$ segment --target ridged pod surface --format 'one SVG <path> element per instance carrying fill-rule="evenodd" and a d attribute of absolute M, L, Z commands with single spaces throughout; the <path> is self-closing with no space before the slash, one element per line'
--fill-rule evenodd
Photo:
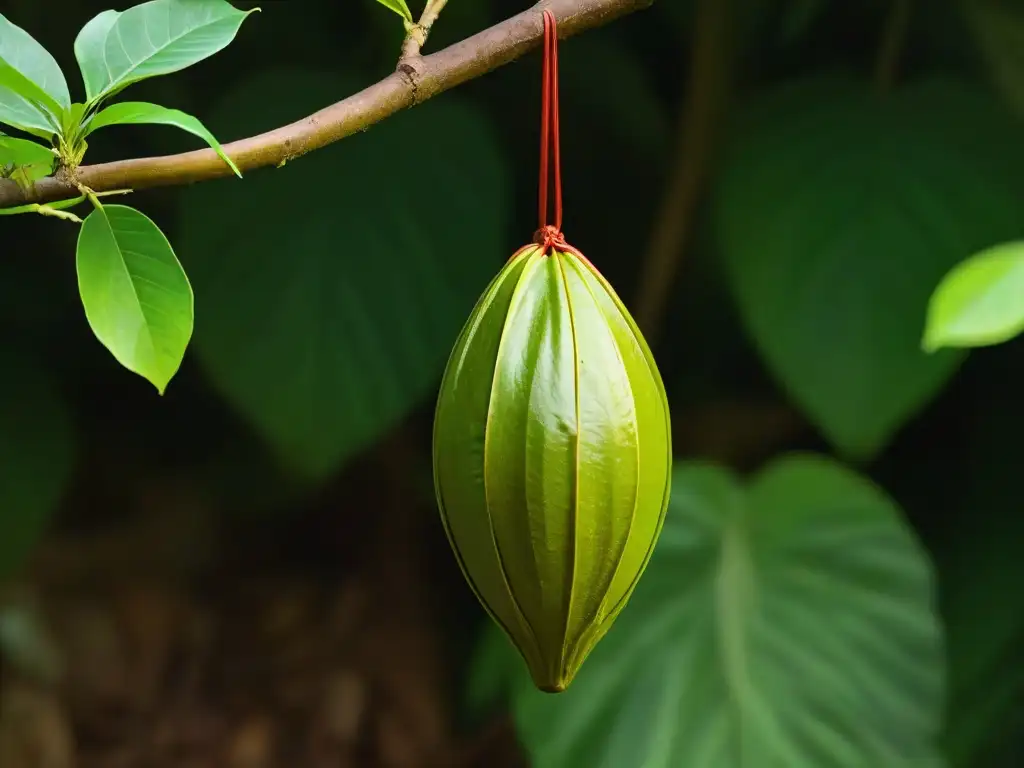
<path fill-rule="evenodd" d="M 670 415 L 661 376 L 639 329 L 607 281 L 577 250 L 528 246 L 512 257 L 484 292 L 456 342 L 442 382 L 434 423 L 434 478 L 438 502 L 448 537 L 465 576 L 483 606 L 519 649 L 539 690 L 562 692 L 625 605 L 646 566 L 662 528 L 669 495 L 671 467 Z"/>

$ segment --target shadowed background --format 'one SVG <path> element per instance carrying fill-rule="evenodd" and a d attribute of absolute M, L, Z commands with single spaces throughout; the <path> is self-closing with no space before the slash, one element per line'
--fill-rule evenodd
<path fill-rule="evenodd" d="M 95 766 L 385 766 L 797 768 L 936 766 L 1008 768 L 1024 762 L 1024 596 L 1019 472 L 1024 352 L 1019 341 L 969 353 L 919 351 L 928 297 L 945 271 L 978 249 L 1024 234 L 1024 4 L 986 1 L 657 0 L 651 8 L 560 44 L 565 235 L 606 274 L 649 333 L 671 399 L 677 467 L 670 523 L 636 599 L 564 696 L 546 697 L 524 687 L 524 670 L 484 617 L 458 572 L 436 514 L 430 466 L 430 429 L 436 386 L 457 333 L 487 281 L 536 228 L 540 52 L 280 168 L 131 197 L 166 232 L 196 291 L 195 333 L 181 369 L 162 399 L 146 381 L 120 368 L 88 330 L 74 278 L 75 225 L 35 216 L 3 218 L 0 239 L 0 767 Z M 371 1 L 268 1 L 223 52 L 183 72 L 133 85 L 130 97 L 193 113 L 224 143 L 284 124 L 355 92 L 393 71 L 404 31 L 397 16 Z M 64 69 L 75 99 L 83 95 L 71 46 L 79 29 L 105 2 L 0 0 L 0 12 L 41 41 Z M 91 136 L 87 163 L 196 149 L 198 140 L 169 128 L 121 126 Z M 450 0 L 424 49 L 430 53 L 527 8 L 523 0 Z"/>

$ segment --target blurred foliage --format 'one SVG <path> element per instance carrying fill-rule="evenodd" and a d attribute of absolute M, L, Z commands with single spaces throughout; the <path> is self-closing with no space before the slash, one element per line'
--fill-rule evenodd
<path fill-rule="evenodd" d="M 929 355 L 920 350 L 921 329 L 930 291 L 945 271 L 971 251 L 1013 235 L 1020 227 L 1019 201 L 1024 195 L 1024 168 L 1019 163 L 1019 125 L 986 94 L 949 80 L 916 81 L 891 94 L 880 94 L 857 79 L 819 75 L 809 82 L 788 83 L 763 92 L 735 117 L 740 128 L 726 147 L 716 209 L 718 240 L 742 316 L 773 372 L 839 451 L 859 460 L 872 457 L 901 425 L 939 391 L 962 357 L 952 351 Z"/>
<path fill-rule="evenodd" d="M 711 127 L 718 142 L 655 354 L 667 379 L 677 434 L 686 437 L 724 398 L 739 404 L 711 429 L 714 445 L 763 444 L 734 468 L 710 463 L 710 440 L 686 439 L 698 455 L 678 457 L 670 523 L 633 600 L 568 692 L 554 698 L 530 691 L 505 639 L 486 623 L 479 655 L 467 672 L 473 715 L 507 703 L 536 766 L 889 767 L 1010 768 L 1021 764 L 1024 691 L 1024 520 L 1018 502 L 1024 349 L 1021 339 L 981 350 L 921 350 L 929 298 L 949 271 L 979 251 L 1024 237 L 1024 3 L 994 0 L 910 2 L 906 29 L 894 22 L 905 0 L 729 0 L 736 41 L 726 121 Z M 0 251 L 0 573 L 14 573 L 48 525 L 77 522 L 72 508 L 53 521 L 76 464 L 77 441 L 114 444 L 138 462 L 175 463 L 214 487 L 225 511 L 289 511 L 412 415 L 429 413 L 446 356 L 479 291 L 534 230 L 540 63 L 533 55 L 286 166 L 190 187 L 133 194 L 136 205 L 167 231 L 196 291 L 195 342 L 165 399 L 125 373 L 91 340 L 75 296 L 70 224 L 5 216 Z M 635 307 L 634 287 L 679 147 L 692 48 L 703 30 L 694 0 L 657 0 L 652 9 L 565 41 L 561 50 L 566 232 Z M 196 114 L 223 143 L 295 120 L 392 72 L 403 33 L 401 19 L 375 2 L 262 3 L 230 48 L 191 70 L 133 86 L 139 97 Z M 74 35 L 106 3 L 76 0 L 50 15 L 35 0 L 4 0 L 1 12 L 30 32 L 71 72 Z M 527 0 L 449 0 L 424 51 L 433 51 L 526 8 Z M 194 137 L 142 128 L 90 136 L 90 161 L 192 149 Z M 780 457 L 771 435 L 753 435 L 746 405 L 796 409 L 801 428 L 789 435 Z M 889 33 L 897 42 L 892 87 L 882 88 L 874 75 Z M 415 450 L 429 451 L 429 430 L 420 429 Z M 1013 311 L 1013 290 L 998 304 Z"/>
<path fill-rule="evenodd" d="M 53 509 L 61 499 L 74 468 L 75 452 L 75 437 L 70 415 L 61 394 L 49 374 L 24 357 L 11 345 L 0 339 L 0 352 L 4 366 L 0 381 L 0 578 L 7 576 L 18 566 L 45 529 Z"/>
<path fill-rule="evenodd" d="M 482 254 L 499 253 L 508 238 L 507 171 L 492 128 L 475 107 L 454 98 L 430 102 L 316 154 L 313 162 L 299 161 L 241 182 L 229 179 L 195 186 L 182 193 L 181 249 L 206 321 L 197 325 L 197 353 L 213 382 L 295 469 L 320 480 L 393 427 L 418 402 L 428 397 L 449 346 L 493 270 Z M 337 94 L 357 91 L 356 79 L 314 71 L 268 71 L 235 87 L 208 118 L 215 131 L 227 136 L 252 135 L 318 109 Z M 412 139 L 431 149 L 413 165 L 390 162 L 406 153 Z M 283 256 L 289 265 L 284 273 L 276 266 Z M 389 212 L 386 220 L 374 220 L 381 209 Z M 265 93 L 281 94 L 268 104 Z"/>
<path fill-rule="evenodd" d="M 669 516 L 656 552 L 633 599 L 566 694 L 555 698 L 535 691 L 496 628 L 482 654 L 474 696 L 483 704 L 502 682 L 493 667 L 505 665 L 513 682 L 512 703 L 524 738 L 535 746 L 538 768 L 630 768 L 644 766 L 786 766 L 809 768 L 825 765 L 935 765 L 944 687 L 942 634 L 933 611 L 932 577 L 928 559 L 908 530 L 896 505 L 866 481 L 828 459 L 811 455 L 785 457 L 767 467 L 745 490 L 731 473 L 717 466 L 681 463 L 676 467 Z"/>

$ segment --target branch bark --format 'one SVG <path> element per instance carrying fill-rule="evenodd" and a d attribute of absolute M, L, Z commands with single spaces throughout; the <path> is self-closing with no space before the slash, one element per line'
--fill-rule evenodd
<path fill-rule="evenodd" d="M 550 9 L 557 18 L 560 37 L 569 37 L 649 6 L 654 0 L 542 0 L 527 11 L 429 56 L 401 60 L 395 73 L 367 88 L 292 124 L 224 145 L 225 152 L 243 172 L 269 166 L 278 166 L 364 129 L 401 110 L 423 102 L 436 95 L 511 62 L 538 46 L 543 38 L 542 10 Z M 210 148 L 176 155 L 132 159 L 79 167 L 76 180 L 98 193 L 116 189 L 137 189 L 185 184 L 232 175 L 226 164 Z M 0 184 L 0 208 L 77 197 L 80 193 L 70 180 L 48 176 L 26 192 L 15 183 L 4 180 Z"/>

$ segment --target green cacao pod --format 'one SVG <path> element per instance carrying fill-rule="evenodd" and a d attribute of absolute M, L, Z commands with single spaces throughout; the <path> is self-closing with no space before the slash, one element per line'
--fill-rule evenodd
<path fill-rule="evenodd" d="M 663 523 L 669 495 L 671 468 L 670 415 L 662 380 L 645 340 L 613 288 L 583 255 L 569 246 L 530 246 L 517 251 L 486 289 L 457 340 L 443 378 L 434 422 L 434 482 L 446 533 L 466 579 L 485 608 L 521 652 L 537 688 L 551 693 L 565 690 L 592 649 L 605 634 L 632 593 L 652 553 Z"/>

